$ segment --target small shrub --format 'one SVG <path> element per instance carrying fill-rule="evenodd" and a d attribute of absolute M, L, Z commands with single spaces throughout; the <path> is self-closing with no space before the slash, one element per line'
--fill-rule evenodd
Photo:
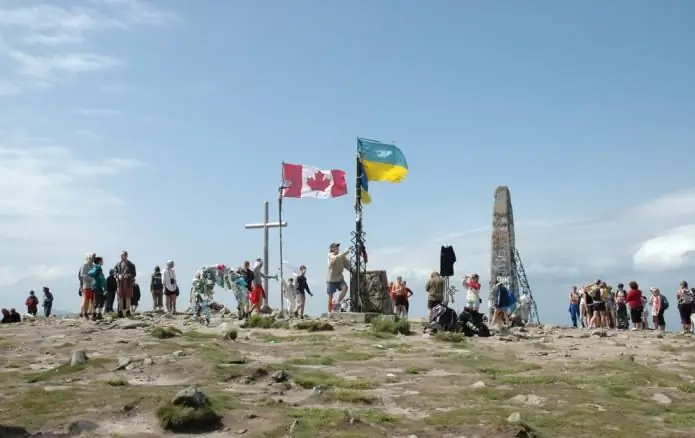
<path fill-rule="evenodd" d="M 427 369 L 425 368 L 420 367 L 416 366 L 411 366 L 407 368 L 406 367 L 405 372 L 406 374 L 410 374 L 414 375 L 421 374 L 427 372 Z"/>
<path fill-rule="evenodd" d="M 310 332 L 329 331 L 333 331 L 334 329 L 333 325 L 326 321 L 314 320 L 304 320 L 296 323 L 293 327 L 294 329 L 303 330 Z"/>
<path fill-rule="evenodd" d="M 159 326 L 161 327 L 156 327 L 152 329 L 151 334 L 154 337 L 158 339 L 169 339 L 178 336 L 182 335 L 182 331 L 174 327 L 170 326 Z"/>
<path fill-rule="evenodd" d="M 155 414 L 162 428 L 175 433 L 202 433 L 216 430 L 221 427 L 221 416 L 215 412 L 209 404 L 196 408 L 179 405 L 175 405 L 171 402 L 167 402 L 158 407 Z"/>
<path fill-rule="evenodd" d="M 411 333 L 410 327 L 410 323 L 405 319 L 399 319 L 395 321 L 383 317 L 379 317 L 371 320 L 371 326 L 373 331 L 379 333 L 410 335 Z"/>
<path fill-rule="evenodd" d="M 229 340 L 233 341 L 237 339 L 238 337 L 238 333 L 236 329 L 232 329 L 224 332 L 218 337 L 223 340 Z"/>
<path fill-rule="evenodd" d="M 275 319 L 273 317 L 258 315 L 260 314 L 254 314 L 249 317 L 246 322 L 245 326 L 248 328 L 253 328 L 268 329 L 273 328 L 273 324 L 275 323 Z"/>

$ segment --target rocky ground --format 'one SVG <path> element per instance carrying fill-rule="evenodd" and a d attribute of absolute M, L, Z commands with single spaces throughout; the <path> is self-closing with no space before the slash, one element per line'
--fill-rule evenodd
<path fill-rule="evenodd" d="M 298 325 L 254 319 L 255 328 L 237 328 L 237 320 L 216 318 L 208 328 L 184 318 L 145 314 L 129 319 L 93 322 L 70 319 L 43 320 L 0 326 L 0 384 L 0 436 L 87 437 L 156 437 L 194 431 L 209 437 L 419 437 L 658 437 L 695 437 L 695 344 L 690 336 L 649 332 L 584 331 L 546 326 L 512 330 L 487 339 L 463 339 L 457 336 L 424 337 L 420 323 L 410 323 L 414 334 L 407 336 L 392 333 L 404 327 L 382 322 L 372 326 L 314 320 Z"/>

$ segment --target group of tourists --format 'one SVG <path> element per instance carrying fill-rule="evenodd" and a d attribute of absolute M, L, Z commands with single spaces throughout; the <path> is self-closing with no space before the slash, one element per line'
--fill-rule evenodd
<path fill-rule="evenodd" d="M 633 330 L 647 329 L 666 330 L 666 324 L 664 315 L 670 304 L 668 297 L 661 293 L 660 289 L 652 286 L 646 294 L 641 291 L 637 282 L 633 281 L 629 282 L 627 291 L 622 283 L 618 284 L 615 290 L 603 280 L 597 280 L 581 287 L 573 286 L 569 294 L 569 311 L 571 320 L 574 327 L 591 328 L 605 328 L 627 330 L 631 324 Z M 682 281 L 674 296 L 681 322 L 681 328 L 684 333 L 691 333 L 693 328 L 691 320 L 694 309 L 695 288 L 689 288 L 687 281 Z"/>
<path fill-rule="evenodd" d="M 78 294 L 81 298 L 79 317 L 96 321 L 102 319 L 104 313 L 115 313 L 119 317 L 127 317 L 136 312 L 141 298 L 141 288 L 136 279 L 137 271 L 135 264 L 129 260 L 127 251 L 122 251 L 118 262 L 106 275 L 103 269 L 104 259 L 94 253 L 88 254 L 78 273 L 79 287 Z M 171 313 L 176 313 L 176 298 L 179 292 L 173 261 L 168 261 L 164 272 L 156 265 L 151 275 L 149 288 L 153 299 L 153 310 Z"/>

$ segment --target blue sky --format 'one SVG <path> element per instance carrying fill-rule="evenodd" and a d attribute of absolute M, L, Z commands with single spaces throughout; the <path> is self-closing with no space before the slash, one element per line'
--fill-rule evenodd
<path fill-rule="evenodd" d="M 692 157 L 695 112 L 694 3 L 685 1 L 485 2 L 461 1 L 366 1 L 218 2 L 102 0 L 48 2 L 9 0 L 0 9 L 0 295 L 3 307 L 20 306 L 27 290 L 50 284 L 57 293 L 57 308 L 77 307 L 75 272 L 86 251 L 102 253 L 110 266 L 125 247 L 143 274 L 170 258 L 177 262 L 180 280 L 187 282 L 200 265 L 211 263 L 239 264 L 262 254 L 262 232 L 244 230 L 244 224 L 262 220 L 263 201 L 270 200 L 274 218 L 281 161 L 345 170 L 352 179 L 357 135 L 398 144 L 407 156 L 411 172 L 401 185 L 372 184 L 373 203 L 364 209 L 371 268 L 404 275 L 416 289 L 415 307 L 424 306 L 423 275 L 438 265 L 439 245 L 453 244 L 459 256 L 457 274 L 488 271 L 492 195 L 497 185 L 509 185 L 515 210 L 518 245 L 544 321 L 566 321 L 565 295 L 571 284 L 601 277 L 614 282 L 633 279 L 671 291 L 692 271 L 695 242 L 695 191 L 688 163 Z M 316 314 L 326 306 L 322 287 L 327 247 L 332 240 L 348 242 L 354 223 L 352 195 L 334 200 L 288 200 L 285 204 L 285 258 L 293 264 L 305 263 L 317 292 L 308 309 Z M 277 234 L 273 233 L 270 268 L 278 269 Z"/>

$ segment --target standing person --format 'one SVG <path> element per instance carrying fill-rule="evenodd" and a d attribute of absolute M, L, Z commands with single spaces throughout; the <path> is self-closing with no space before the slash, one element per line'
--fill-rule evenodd
<path fill-rule="evenodd" d="M 347 293 L 348 287 L 344 279 L 344 270 L 349 267 L 349 262 L 347 256 L 352 248 L 348 248 L 345 252 L 340 252 L 340 243 L 335 242 L 330 244 L 328 258 L 328 269 L 326 281 L 326 289 L 328 297 L 327 309 L 329 314 L 337 309 Z M 340 291 L 339 298 L 335 304 L 333 300 L 334 294 L 338 291 Z"/>
<path fill-rule="evenodd" d="M 616 297 L 615 295 L 616 303 L 616 325 L 617 329 L 625 330 L 629 328 L 629 315 L 627 306 L 626 301 L 626 292 L 622 283 L 619 283 L 617 286 Z"/>
<path fill-rule="evenodd" d="M 393 290 L 394 302 L 396 307 L 395 310 L 395 314 L 397 318 L 401 318 L 405 317 L 405 308 L 406 298 L 407 292 L 401 276 L 397 276 L 396 280 L 393 285 L 392 292 Z"/>
<path fill-rule="evenodd" d="M 680 319 L 683 333 L 690 333 L 692 330 L 692 325 L 690 317 L 693 309 L 693 305 L 694 297 L 692 291 L 688 288 L 688 284 L 685 280 L 680 282 L 680 287 L 677 293 L 677 300 Z"/>
<path fill-rule="evenodd" d="M 261 306 L 263 302 L 267 297 L 267 291 L 264 290 L 262 283 L 264 278 L 278 278 L 274 276 L 267 276 L 261 271 L 264 264 L 262 258 L 257 258 L 253 268 L 253 283 L 250 302 L 251 302 L 249 313 L 253 313 L 255 309 L 259 314 L 261 311 Z"/>
<path fill-rule="evenodd" d="M 139 284 L 138 284 L 136 280 L 133 284 L 133 294 L 131 300 L 131 305 L 130 309 L 132 314 L 134 314 L 137 310 L 141 296 L 141 292 Z"/>
<path fill-rule="evenodd" d="M 406 298 L 405 305 L 405 316 L 407 319 L 409 312 L 409 300 L 414 294 L 412 290 L 408 287 L 407 286 L 407 282 L 403 280 L 403 285 L 406 291 L 405 300 Z"/>
<path fill-rule="evenodd" d="M 572 323 L 574 328 L 578 328 L 578 325 L 580 318 L 579 295 L 577 286 L 575 284 L 569 294 L 569 312 Z"/>
<path fill-rule="evenodd" d="M 491 294 L 493 301 L 493 318 L 490 324 L 495 325 L 499 320 L 499 324 L 503 324 L 506 322 L 505 317 L 505 310 L 509 307 L 510 301 L 510 292 L 504 283 L 498 280 Z"/>
<path fill-rule="evenodd" d="M 296 294 L 295 298 L 296 308 L 294 313 L 296 317 L 303 319 L 304 317 L 306 294 L 307 294 L 313 297 L 307 282 L 306 275 L 307 268 L 302 264 L 299 269 L 299 272 L 296 278 Z"/>
<path fill-rule="evenodd" d="M 164 283 L 163 276 L 161 270 L 159 266 L 155 266 L 153 274 L 151 275 L 150 290 L 152 295 L 153 303 L 153 311 L 155 312 L 163 310 L 163 305 Z M 167 307 L 168 310 L 168 304 Z"/>
<path fill-rule="evenodd" d="M 431 318 L 432 310 L 435 306 L 442 304 L 444 299 L 444 280 L 440 276 L 438 272 L 434 271 L 430 274 L 430 277 L 425 286 L 425 290 L 428 295 L 428 300 L 427 304 L 428 310 L 428 320 L 432 319 Z"/>
<path fill-rule="evenodd" d="M 629 289 L 627 293 L 625 301 L 629 308 L 630 312 L 630 318 L 633 324 L 633 330 L 644 329 L 642 317 L 643 310 L 643 295 L 636 281 L 632 281 L 628 283 Z"/>
<path fill-rule="evenodd" d="M 29 292 L 29 296 L 27 298 L 25 302 L 25 304 L 27 308 L 27 313 L 33 317 L 37 315 L 38 311 L 39 299 L 35 296 L 35 292 L 33 290 Z"/>
<path fill-rule="evenodd" d="M 86 256 L 86 257 L 80 271 L 81 281 L 82 303 L 80 311 L 80 316 L 89 319 L 90 315 L 93 311 L 94 301 L 94 292 L 92 288 L 94 280 L 89 274 L 94 264 L 95 255 L 91 253 Z"/>
<path fill-rule="evenodd" d="M 664 313 L 667 301 L 663 298 L 658 288 L 654 287 L 650 288 L 651 296 L 651 302 L 653 319 L 653 323 L 656 330 L 665 331 L 665 324 Z"/>
<path fill-rule="evenodd" d="M 127 251 L 122 251 L 120 255 L 120 260 L 114 268 L 118 284 L 118 317 L 130 316 L 131 301 L 133 294 L 133 287 L 137 273 L 135 265 L 129 260 Z"/>
<path fill-rule="evenodd" d="M 521 311 L 521 322 L 525 325 L 530 322 L 531 312 L 531 308 L 532 300 L 530 296 L 527 291 L 523 291 L 520 297 L 519 307 Z"/>
<path fill-rule="evenodd" d="M 114 268 L 109 271 L 109 275 L 106 280 L 106 294 L 105 311 L 108 313 L 112 313 L 115 311 L 114 304 L 117 292 L 117 281 L 115 272 Z"/>
<path fill-rule="evenodd" d="M 479 282 L 479 274 L 474 274 L 470 276 L 464 276 L 462 281 L 462 285 L 466 290 L 466 301 L 464 306 L 464 310 L 468 312 L 473 312 L 478 313 L 481 302 L 480 293 L 481 285 Z"/>
<path fill-rule="evenodd" d="M 246 299 L 247 306 L 244 310 L 247 315 L 250 313 L 251 305 L 251 295 L 253 287 L 254 281 L 254 274 L 253 270 L 251 270 L 249 261 L 244 261 L 242 268 L 239 270 L 239 274 L 243 277 L 246 282 L 247 292 L 247 301 Z"/>
<path fill-rule="evenodd" d="M 177 312 L 176 305 L 177 298 L 179 295 L 179 288 L 176 275 L 174 261 L 169 260 L 166 264 L 166 268 L 163 274 L 164 293 L 166 302 L 165 301 L 167 313 L 174 314 Z"/>
<path fill-rule="evenodd" d="M 48 287 L 43 287 L 43 303 L 42 303 L 44 310 L 44 314 L 46 318 L 50 317 L 53 303 L 53 295 L 50 291 Z"/>
<path fill-rule="evenodd" d="M 95 321 L 103 318 L 102 312 L 105 304 L 106 292 L 106 278 L 103 272 L 103 258 L 99 257 L 95 257 L 93 266 L 90 270 L 89 274 L 93 281 L 92 288 L 94 296 L 94 310 L 91 316 L 92 320 Z"/>

